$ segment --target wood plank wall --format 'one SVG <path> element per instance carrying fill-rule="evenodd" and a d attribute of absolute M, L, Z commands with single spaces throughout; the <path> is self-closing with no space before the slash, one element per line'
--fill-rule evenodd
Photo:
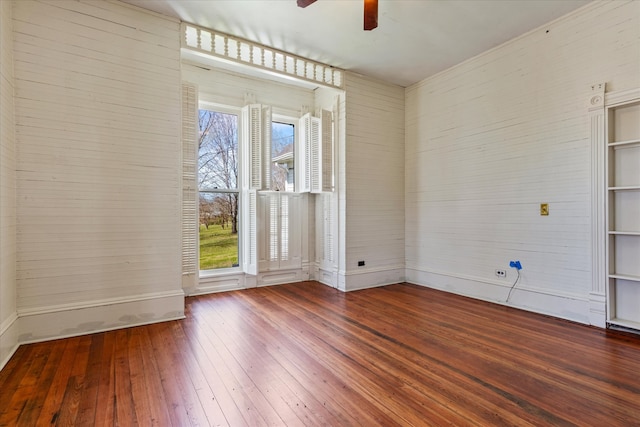
<path fill-rule="evenodd" d="M 14 32 L 16 127 L 18 146 L 17 260 L 18 306 L 22 314 L 29 315 L 142 299 L 156 295 L 181 295 L 180 246 L 180 98 L 179 23 L 117 2 L 67 1 L 21 1 L 14 4 Z M 140 315 L 150 321 L 160 314 L 149 303 L 147 313 L 128 313 L 139 320 Z M 78 322 L 96 322 L 99 328 L 101 319 L 85 319 Z M 21 331 L 28 338 L 31 331 Z"/>
<path fill-rule="evenodd" d="M 16 212 L 15 171 L 16 167 L 14 103 L 13 99 L 14 83 L 12 42 L 12 2 L 2 1 L 0 5 L 0 369 L 17 345 L 17 321 L 15 261 L 16 261 Z"/>
<path fill-rule="evenodd" d="M 640 86 L 640 2 L 595 2 L 582 9 L 411 87 L 406 90 L 406 254 L 407 280 L 493 301 L 504 302 L 516 277 L 516 270 L 509 268 L 509 260 L 520 260 L 523 266 L 521 279 L 510 303 L 529 309 L 588 323 L 588 294 L 591 289 L 591 156 L 588 102 L 592 83 L 607 82 L 607 90 L 622 90 Z M 550 216 L 539 216 L 540 203 L 549 203 Z M 495 269 L 507 270 L 507 278 L 496 278 Z"/>
<path fill-rule="evenodd" d="M 404 88 L 351 73 L 345 73 L 346 109 L 345 185 L 346 203 L 341 207 L 344 211 L 345 265 L 341 272 L 346 276 L 346 289 L 348 290 L 401 281 L 404 276 L 404 118 Z M 365 261 L 364 267 L 358 267 L 358 261 Z"/>

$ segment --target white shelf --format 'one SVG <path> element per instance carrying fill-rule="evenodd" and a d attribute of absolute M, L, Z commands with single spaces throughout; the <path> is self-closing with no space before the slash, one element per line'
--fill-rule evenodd
<path fill-rule="evenodd" d="M 631 281 L 636 282 L 640 282 L 640 276 L 627 275 L 619 274 L 610 274 L 608 277 L 612 279 L 617 279 Z"/>
<path fill-rule="evenodd" d="M 612 187 L 608 187 L 608 190 L 611 191 L 636 191 L 640 190 L 640 185 L 636 186 L 626 186 Z"/>
<path fill-rule="evenodd" d="M 627 320 L 615 318 L 608 320 L 609 325 L 613 325 L 636 330 L 640 330 L 640 322 L 638 322 Z"/>
<path fill-rule="evenodd" d="M 638 91 L 636 95 L 607 109 L 606 125 L 605 176 L 607 188 L 605 223 L 609 224 L 605 248 L 606 270 L 607 321 L 608 325 L 633 330 L 640 331 L 640 312 L 637 306 L 640 295 L 640 218 L 638 214 L 640 207 L 640 183 L 638 177 L 638 161 L 640 157 L 640 105 Z"/>
<path fill-rule="evenodd" d="M 618 147 L 629 146 L 640 145 L 640 139 L 636 139 L 632 140 L 616 142 L 613 142 L 608 144 L 609 147 Z"/>

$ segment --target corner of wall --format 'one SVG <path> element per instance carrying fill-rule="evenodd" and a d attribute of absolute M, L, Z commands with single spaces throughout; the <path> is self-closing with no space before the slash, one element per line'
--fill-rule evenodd
<path fill-rule="evenodd" d="M 0 369 L 6 364 L 18 347 L 18 333 L 16 269 L 16 178 L 15 141 L 13 51 L 13 35 L 12 14 L 13 2 L 0 1 L 0 80 L 4 81 L 0 87 L 0 146 L 2 150 L 2 161 L 0 165 Z"/>
<path fill-rule="evenodd" d="M 18 339 L 18 318 L 16 313 L 14 312 L 0 324 L 0 370 L 2 370 L 19 346 Z"/>

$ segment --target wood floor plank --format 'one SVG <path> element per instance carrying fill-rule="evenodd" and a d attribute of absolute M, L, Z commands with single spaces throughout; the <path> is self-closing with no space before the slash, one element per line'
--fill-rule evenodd
<path fill-rule="evenodd" d="M 430 394 L 421 392 L 431 387 L 438 387 L 443 381 L 447 381 L 451 386 L 454 373 L 450 371 L 439 372 L 437 365 L 441 364 L 435 359 L 428 369 L 422 369 L 421 365 L 411 363 L 412 352 L 404 348 L 390 349 L 389 340 L 398 341 L 394 338 L 385 337 L 378 334 L 369 334 L 362 323 L 355 322 L 350 325 L 346 325 L 339 330 L 332 331 L 326 339 L 333 335 L 340 335 L 357 344 L 351 347 L 350 357 L 373 373 L 375 378 L 385 378 L 385 371 L 378 366 L 385 367 L 391 365 L 399 367 L 392 377 L 399 383 L 396 387 L 397 400 L 406 404 L 413 402 L 414 408 L 422 404 L 426 406 L 421 412 L 431 410 L 430 419 L 444 415 L 449 420 L 458 417 L 460 422 L 487 422 L 480 415 L 483 404 L 482 399 L 475 395 L 466 396 L 467 384 L 456 390 L 448 386 L 446 391 L 452 391 L 448 396 L 447 393 L 434 394 L 428 401 L 424 397 Z M 476 409 L 462 414 L 454 412 L 446 414 L 446 409 L 454 409 L 446 403 L 453 401 L 459 401 L 466 398 L 465 406 Z M 395 410 L 397 418 L 408 412 L 412 413 L 412 409 L 399 406 Z M 328 324 L 334 324 L 332 320 L 325 310 L 321 321 Z M 494 413 L 491 409 L 485 410 L 487 418 L 492 418 Z M 419 421 L 405 419 L 405 423 L 415 423 Z M 371 353 L 377 357 L 371 358 Z"/>
<path fill-rule="evenodd" d="M 284 346 L 284 337 L 280 336 L 276 339 L 266 333 L 263 327 L 257 323 L 251 313 L 242 310 L 242 325 L 237 322 L 226 322 L 225 310 L 237 311 L 238 306 L 236 302 L 225 304 L 225 300 L 217 300 L 211 311 L 216 317 L 217 325 L 214 329 L 224 334 L 225 340 L 233 345 L 232 352 L 236 354 L 247 353 L 248 358 L 255 361 L 248 368 L 249 377 L 258 378 L 257 384 L 267 399 L 276 407 L 285 404 L 297 418 L 290 418 L 284 421 L 288 424 L 297 424 L 306 426 L 323 425 L 337 425 L 341 422 L 333 416 L 327 417 L 323 412 L 321 402 L 301 386 L 297 378 L 290 373 L 290 366 L 287 360 L 283 365 L 283 360 L 272 353 L 269 348 L 271 342 L 277 342 Z"/>
<path fill-rule="evenodd" d="M 317 343 L 311 344 L 305 342 L 306 338 L 301 337 L 305 334 L 303 323 L 296 318 L 291 317 L 290 312 L 293 307 L 287 307 L 280 305 L 272 305 L 266 297 L 259 300 L 260 309 L 253 305 L 254 301 L 250 292 L 248 292 L 246 301 L 251 304 L 247 306 L 248 312 L 258 312 L 273 331 L 277 331 L 277 335 L 274 340 L 301 372 L 307 372 L 311 374 L 309 388 L 315 393 L 322 393 L 323 402 L 330 408 L 336 406 L 336 410 L 353 417 L 353 421 L 347 424 L 372 425 L 384 425 L 393 424 L 393 420 L 386 407 L 363 406 L 359 400 L 359 394 L 356 389 L 358 385 L 348 381 L 349 377 L 336 374 L 336 365 L 331 363 L 333 359 L 316 348 Z"/>
<path fill-rule="evenodd" d="M 383 368 L 375 364 L 377 358 L 366 358 L 361 355 L 365 345 L 359 338 L 354 338 L 345 329 L 337 328 L 329 322 L 325 322 L 313 313 L 306 312 L 292 304 L 281 322 L 281 328 L 286 328 L 289 334 L 298 336 L 298 343 L 301 347 L 310 349 L 314 354 L 322 354 L 326 367 L 330 368 L 335 376 L 349 379 L 350 386 L 364 403 L 371 404 L 385 408 L 391 417 L 405 425 L 414 425 L 421 420 L 422 415 L 416 415 L 416 409 L 428 410 L 429 406 L 421 402 L 417 402 L 406 393 L 399 399 L 389 399 L 395 393 L 399 393 L 404 384 L 396 375 L 387 377 L 381 382 L 379 374 Z M 448 414 L 441 414 L 433 412 L 427 414 L 429 418 L 437 422 L 444 422 Z M 278 306 L 273 300 L 270 312 L 276 311 Z M 261 304 L 267 304 L 263 300 Z"/>
<path fill-rule="evenodd" d="M 0 374 L 0 426 L 65 425 L 86 426 L 147 425 L 170 426 L 438 426 L 442 425 L 505 426 L 640 426 L 640 336 L 595 328 L 408 284 L 399 284 L 345 294 L 315 282 L 294 284 L 186 298 L 186 319 L 20 347 Z"/>
<path fill-rule="evenodd" d="M 242 395 L 239 386 L 229 374 L 222 364 L 215 347 L 208 338 L 206 332 L 208 328 L 201 326 L 203 321 L 199 319 L 198 314 L 194 311 L 193 321 L 194 327 L 185 329 L 200 370 L 204 373 L 208 386 L 214 394 L 216 401 L 223 409 L 226 420 L 230 426 L 241 425 L 265 425 L 264 419 L 249 405 L 245 405 L 246 397 Z"/>
<path fill-rule="evenodd" d="M 37 350 L 33 354 L 32 363 L 29 369 L 26 373 L 14 395 L 14 399 L 11 403 L 14 409 L 20 408 L 18 413 L 16 413 L 18 424 L 28 425 L 35 424 L 41 411 L 45 397 L 57 370 L 64 350 L 68 343 L 61 340 L 52 343 L 54 350 L 48 352 L 49 346 L 42 343 L 36 345 Z M 24 397 L 29 398 L 23 401 Z"/>
<path fill-rule="evenodd" d="M 136 387 L 141 384 L 132 380 L 132 374 L 131 365 L 135 366 L 139 366 L 139 362 L 136 358 L 138 354 L 130 350 L 131 329 L 114 331 L 115 339 L 113 375 L 114 392 L 113 393 L 113 425 L 138 425 L 137 407 L 134 401 L 134 382 Z M 142 375 L 142 372 L 134 370 L 133 375 L 138 376 Z"/>
<path fill-rule="evenodd" d="M 191 426 L 205 426 L 209 424 L 203 408 L 199 403 L 197 395 L 190 380 L 189 372 L 184 369 L 185 364 L 180 353 L 189 351 L 188 345 L 184 347 L 179 346 L 173 335 L 173 328 L 166 328 L 165 325 L 154 324 L 149 328 L 150 336 L 150 343 L 158 363 L 158 369 L 164 391 L 170 402 L 170 413 L 172 425 Z"/>
<path fill-rule="evenodd" d="M 76 425 L 96 425 L 96 410 L 98 406 L 98 396 L 100 383 L 102 375 L 102 357 L 104 353 L 105 334 L 95 334 L 90 342 L 86 372 L 84 389 L 78 407 L 78 413 L 75 422 Z"/>
<path fill-rule="evenodd" d="M 201 328 L 207 331 L 207 336 L 212 346 L 220 371 L 223 372 L 223 377 L 236 402 L 240 402 L 238 406 L 242 409 L 247 408 L 244 412 L 250 423 L 258 423 L 268 425 L 282 425 L 285 419 L 289 419 L 290 414 L 283 408 L 282 418 L 256 386 L 245 370 L 247 364 L 254 362 L 245 353 L 235 354 L 230 350 L 232 344 L 221 339 L 216 328 L 215 313 L 203 313 L 198 319 L 202 321 Z M 234 322 L 230 315 L 226 322 Z M 233 317 L 238 318 L 237 314 L 233 313 Z"/>
<path fill-rule="evenodd" d="M 96 338 L 101 339 L 102 343 L 102 352 L 94 356 L 100 358 L 99 362 L 95 365 L 99 372 L 97 373 L 98 381 L 96 396 L 96 404 L 93 424 L 97 427 L 103 427 L 115 425 L 115 406 L 116 402 L 115 381 L 115 359 L 116 337 L 116 333 L 103 333 L 96 334 Z"/>
<path fill-rule="evenodd" d="M 251 380 L 251 388 L 255 387 L 256 392 L 262 394 L 266 402 L 279 414 L 279 418 L 273 419 L 270 423 L 293 425 L 301 424 L 305 417 L 295 410 L 300 407 L 299 402 L 289 403 L 295 399 L 286 387 L 273 372 L 274 359 L 259 349 L 263 346 L 262 337 L 258 334 L 252 334 L 248 341 L 245 333 L 224 327 L 227 323 L 224 314 L 217 310 L 211 310 L 211 316 L 207 316 L 212 333 L 217 336 L 219 345 L 224 342 L 230 354 L 235 355 L 242 355 L 243 359 L 250 362 L 236 361 L 243 372 L 240 376 Z"/>
<path fill-rule="evenodd" d="M 329 335 L 338 335 L 346 337 L 349 341 L 358 342 L 363 354 L 358 357 L 360 365 L 368 367 L 377 378 L 382 378 L 386 374 L 376 365 L 387 366 L 392 365 L 397 367 L 394 377 L 398 380 L 402 395 L 397 396 L 397 399 L 404 402 L 413 400 L 424 403 L 424 396 L 429 396 L 428 388 L 439 388 L 441 383 L 447 381 L 447 388 L 440 393 L 431 396 L 431 406 L 438 408 L 437 412 L 441 413 L 446 412 L 440 407 L 447 407 L 448 402 L 454 401 L 464 405 L 467 409 L 466 414 L 454 413 L 448 414 L 447 419 L 460 417 L 460 422 L 486 423 L 493 418 L 497 407 L 488 405 L 483 398 L 473 393 L 469 393 L 469 385 L 466 378 L 462 379 L 462 385 L 455 387 L 455 372 L 441 369 L 442 362 L 435 359 L 430 360 L 430 364 L 426 367 L 414 361 L 422 362 L 426 359 L 423 354 L 416 357 L 415 351 L 411 347 L 405 346 L 399 346 L 395 349 L 389 347 L 389 341 L 398 342 L 398 337 L 383 336 L 379 333 L 369 334 L 363 323 L 358 322 L 351 325 L 346 325 L 340 330 L 334 331 Z M 322 317 L 322 321 L 328 324 L 334 324 L 330 314 L 331 310 L 324 310 Z M 353 358 L 358 356 L 353 348 L 349 355 Z M 369 354 L 375 354 L 376 358 L 367 361 Z M 406 408 L 398 408 L 397 412 L 401 413 L 406 412 Z M 485 418 L 481 417 L 482 412 L 486 413 Z M 433 419 L 435 415 L 431 414 L 429 419 Z M 404 420 L 412 423 L 417 421 Z"/>
<path fill-rule="evenodd" d="M 144 426 L 156 425 L 161 426 L 172 425 L 166 406 L 171 403 L 166 400 L 155 362 L 155 356 L 146 343 L 147 328 L 137 327 L 130 329 L 131 335 L 128 356 L 131 375 L 130 379 L 136 415 L 139 425 Z"/>
<path fill-rule="evenodd" d="M 184 385 L 184 390 L 192 389 L 193 391 L 189 394 L 184 396 L 185 401 L 185 405 L 190 414 L 195 414 L 192 416 L 202 422 L 192 421 L 192 425 L 215 426 L 229 426 L 227 419 L 216 397 L 208 383 L 206 373 L 200 366 L 193 354 L 191 344 L 187 338 L 181 326 L 182 322 L 175 322 L 172 326 L 171 330 L 174 338 L 174 343 L 176 351 L 176 358 L 172 365 L 182 367 L 181 381 Z M 203 413 L 204 419 L 201 418 Z"/>
<path fill-rule="evenodd" d="M 295 383 L 288 382 L 289 386 L 295 388 L 299 386 L 304 391 L 314 396 L 320 406 L 328 412 L 325 416 L 329 418 L 335 417 L 339 421 L 328 425 L 356 425 L 358 411 L 363 409 L 352 405 L 351 399 L 345 391 L 344 384 L 334 386 L 323 379 L 328 376 L 325 368 L 318 363 L 318 357 L 310 356 L 303 351 L 292 341 L 277 328 L 270 328 L 263 312 L 255 316 L 243 315 L 247 323 L 251 328 L 255 328 L 266 341 L 270 343 L 267 347 L 267 351 L 283 368 L 285 372 L 295 379 Z M 215 308 L 220 306 L 216 303 Z M 243 332 L 237 331 L 239 335 Z M 250 311 L 245 313 L 250 315 Z"/>

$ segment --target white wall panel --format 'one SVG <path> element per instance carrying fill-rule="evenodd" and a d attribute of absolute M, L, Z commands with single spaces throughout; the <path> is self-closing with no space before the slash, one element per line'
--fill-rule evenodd
<path fill-rule="evenodd" d="M 131 313 L 131 319 L 154 321 L 182 316 L 180 261 L 181 257 L 180 204 L 181 153 L 179 23 L 117 2 L 71 1 L 19 1 L 14 6 L 16 129 L 18 145 L 17 261 L 18 311 L 29 317 L 28 325 L 37 325 L 39 314 L 47 318 L 68 306 L 85 316 L 95 316 L 99 319 L 78 319 L 78 323 L 94 320 L 103 322 L 98 329 L 127 325 L 104 314 L 103 305 L 121 301 L 132 309 L 148 311 Z M 24 339 L 33 340 L 56 335 L 55 328 L 39 331 L 20 329 Z M 72 330 L 73 316 L 65 318 L 65 330 Z M 141 299 L 148 302 L 142 305 L 135 302 Z"/>
<path fill-rule="evenodd" d="M 0 370 L 18 346 L 18 333 L 16 295 L 16 195 L 15 188 L 16 182 L 15 173 L 16 167 L 14 106 L 13 91 L 14 93 L 12 14 L 12 2 L 0 1 L 0 8 Z"/>
<path fill-rule="evenodd" d="M 640 86 L 640 2 L 595 2 L 586 7 L 406 89 L 406 244 L 407 276 L 411 281 L 499 302 L 505 302 L 511 285 L 516 280 L 516 271 L 509 268 L 509 260 L 520 260 L 523 266 L 522 276 L 510 302 L 522 307 L 588 323 L 587 302 L 591 286 L 591 151 L 589 136 L 588 98 L 591 84 L 605 80 L 609 89 L 626 89 Z M 539 216 L 539 203 L 549 203 L 550 216 Z M 500 279 L 494 275 L 497 268 L 507 270 L 507 278 Z"/>
<path fill-rule="evenodd" d="M 345 277 L 345 290 L 349 290 L 396 282 L 404 279 L 404 160 L 404 133 L 405 109 L 403 88 L 346 72 L 345 87 L 346 129 L 344 186 L 346 194 L 344 212 L 345 264 L 341 272 Z M 365 266 L 357 267 L 360 260 L 365 261 Z"/>

